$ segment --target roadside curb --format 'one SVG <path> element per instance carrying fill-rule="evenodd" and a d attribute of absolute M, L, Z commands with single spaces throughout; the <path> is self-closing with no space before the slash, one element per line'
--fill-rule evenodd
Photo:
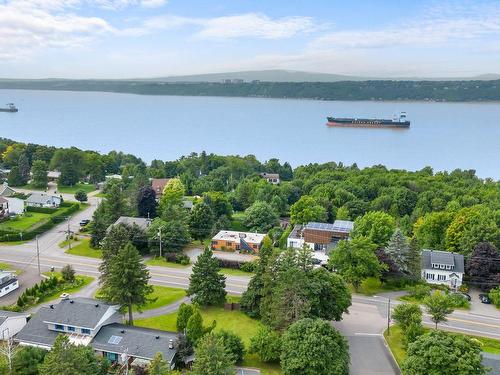
<path fill-rule="evenodd" d="M 395 366 L 399 371 L 401 374 L 401 369 L 386 339 L 385 334 L 386 330 L 384 330 L 381 336 L 382 336 L 384 343 L 385 346 L 387 350 L 390 354 L 390 356 L 392 359 L 393 363 Z"/>

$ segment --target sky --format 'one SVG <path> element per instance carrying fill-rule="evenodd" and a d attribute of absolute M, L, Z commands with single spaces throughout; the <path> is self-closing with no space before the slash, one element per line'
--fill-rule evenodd
<path fill-rule="evenodd" d="M 500 73 L 500 1 L 476 0 L 438 1 L 432 0 L 175 0 L 0 0 L 0 78 L 136 78 L 249 70 L 282 69 L 376 77 L 462 77 L 488 73 Z"/>

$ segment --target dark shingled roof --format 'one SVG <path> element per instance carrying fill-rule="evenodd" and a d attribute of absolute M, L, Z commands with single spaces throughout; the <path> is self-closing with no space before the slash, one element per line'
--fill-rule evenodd
<path fill-rule="evenodd" d="M 449 265 L 453 266 L 452 271 L 464 273 L 464 259 L 463 255 L 455 253 L 443 251 L 431 250 L 422 250 L 422 258 L 421 260 L 423 269 L 433 269 L 432 264 L 438 264 Z"/>
<path fill-rule="evenodd" d="M 152 359 L 158 351 L 161 353 L 165 361 L 172 362 L 176 353 L 176 349 L 169 349 L 169 342 L 171 339 L 175 341 L 178 337 L 178 333 L 151 329 L 115 323 L 101 327 L 98 333 L 91 342 L 92 347 L 96 350 L 100 350 L 119 354 L 124 353 L 126 349 L 129 356 L 145 359 Z"/>
<path fill-rule="evenodd" d="M 107 311 L 110 305 L 98 300 L 85 298 L 76 298 L 72 299 L 61 300 L 58 304 L 54 304 L 52 309 L 49 307 L 44 315 L 44 321 L 48 323 L 54 323 L 79 327 L 94 329 Z"/>
<path fill-rule="evenodd" d="M 39 309 L 39 310 L 28 322 L 24 328 L 15 336 L 15 340 L 39 345 L 52 346 L 59 332 L 49 330 L 46 323 L 43 322 L 49 317 L 51 312 L 49 307 L 43 307 Z"/>

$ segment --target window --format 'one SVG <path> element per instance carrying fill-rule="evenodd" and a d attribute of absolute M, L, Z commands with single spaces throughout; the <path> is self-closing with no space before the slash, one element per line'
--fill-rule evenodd
<path fill-rule="evenodd" d="M 438 281 L 442 281 L 446 280 L 446 275 L 438 275 Z"/>
<path fill-rule="evenodd" d="M 55 330 L 57 330 L 64 331 L 64 326 L 62 325 L 56 324 L 55 326 Z"/>
<path fill-rule="evenodd" d="M 255 244 L 253 244 L 252 247 L 253 249 L 257 249 L 258 246 Z"/>
<path fill-rule="evenodd" d="M 232 242 L 228 241 L 226 243 L 227 246 L 232 246 Z"/>
<path fill-rule="evenodd" d="M 116 362 L 118 359 L 118 354 L 114 353 L 110 353 L 106 352 L 105 354 L 106 358 L 112 362 Z"/>
<path fill-rule="evenodd" d="M 75 332 L 75 327 L 71 326 L 67 326 L 68 333 L 69 332 Z"/>
<path fill-rule="evenodd" d="M 427 280 L 434 280 L 435 276 L 433 273 L 427 273 L 426 276 Z"/>
<path fill-rule="evenodd" d="M 90 329 L 82 328 L 81 329 L 81 333 L 84 334 L 90 335 Z"/>
<path fill-rule="evenodd" d="M 439 268 L 442 269 L 446 268 L 445 267 L 442 263 Z"/>

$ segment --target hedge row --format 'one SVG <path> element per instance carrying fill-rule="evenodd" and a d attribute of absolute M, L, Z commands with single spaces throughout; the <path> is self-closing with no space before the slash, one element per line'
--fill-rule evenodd
<path fill-rule="evenodd" d="M 57 224 L 65 220 L 67 216 L 68 216 L 77 211 L 80 207 L 80 203 L 68 203 L 64 202 L 61 206 L 66 208 L 59 211 L 57 216 L 52 216 L 49 218 L 41 220 L 39 225 L 28 231 L 22 233 L 11 233 L 4 231 L 0 231 L 0 242 L 8 242 L 24 240 L 30 240 L 54 227 Z"/>
<path fill-rule="evenodd" d="M 258 265 L 256 261 L 248 262 L 241 261 L 216 258 L 219 263 L 219 267 L 224 268 L 236 269 L 241 270 L 247 272 L 255 272 Z M 165 261 L 183 264 L 190 264 L 182 261 L 188 257 L 181 253 L 169 252 L 162 255 L 167 260 Z"/>
<path fill-rule="evenodd" d="M 57 208 L 39 207 L 28 206 L 27 208 L 26 206 L 26 211 L 29 212 L 41 213 L 48 214 L 52 214 L 57 211 Z"/>

